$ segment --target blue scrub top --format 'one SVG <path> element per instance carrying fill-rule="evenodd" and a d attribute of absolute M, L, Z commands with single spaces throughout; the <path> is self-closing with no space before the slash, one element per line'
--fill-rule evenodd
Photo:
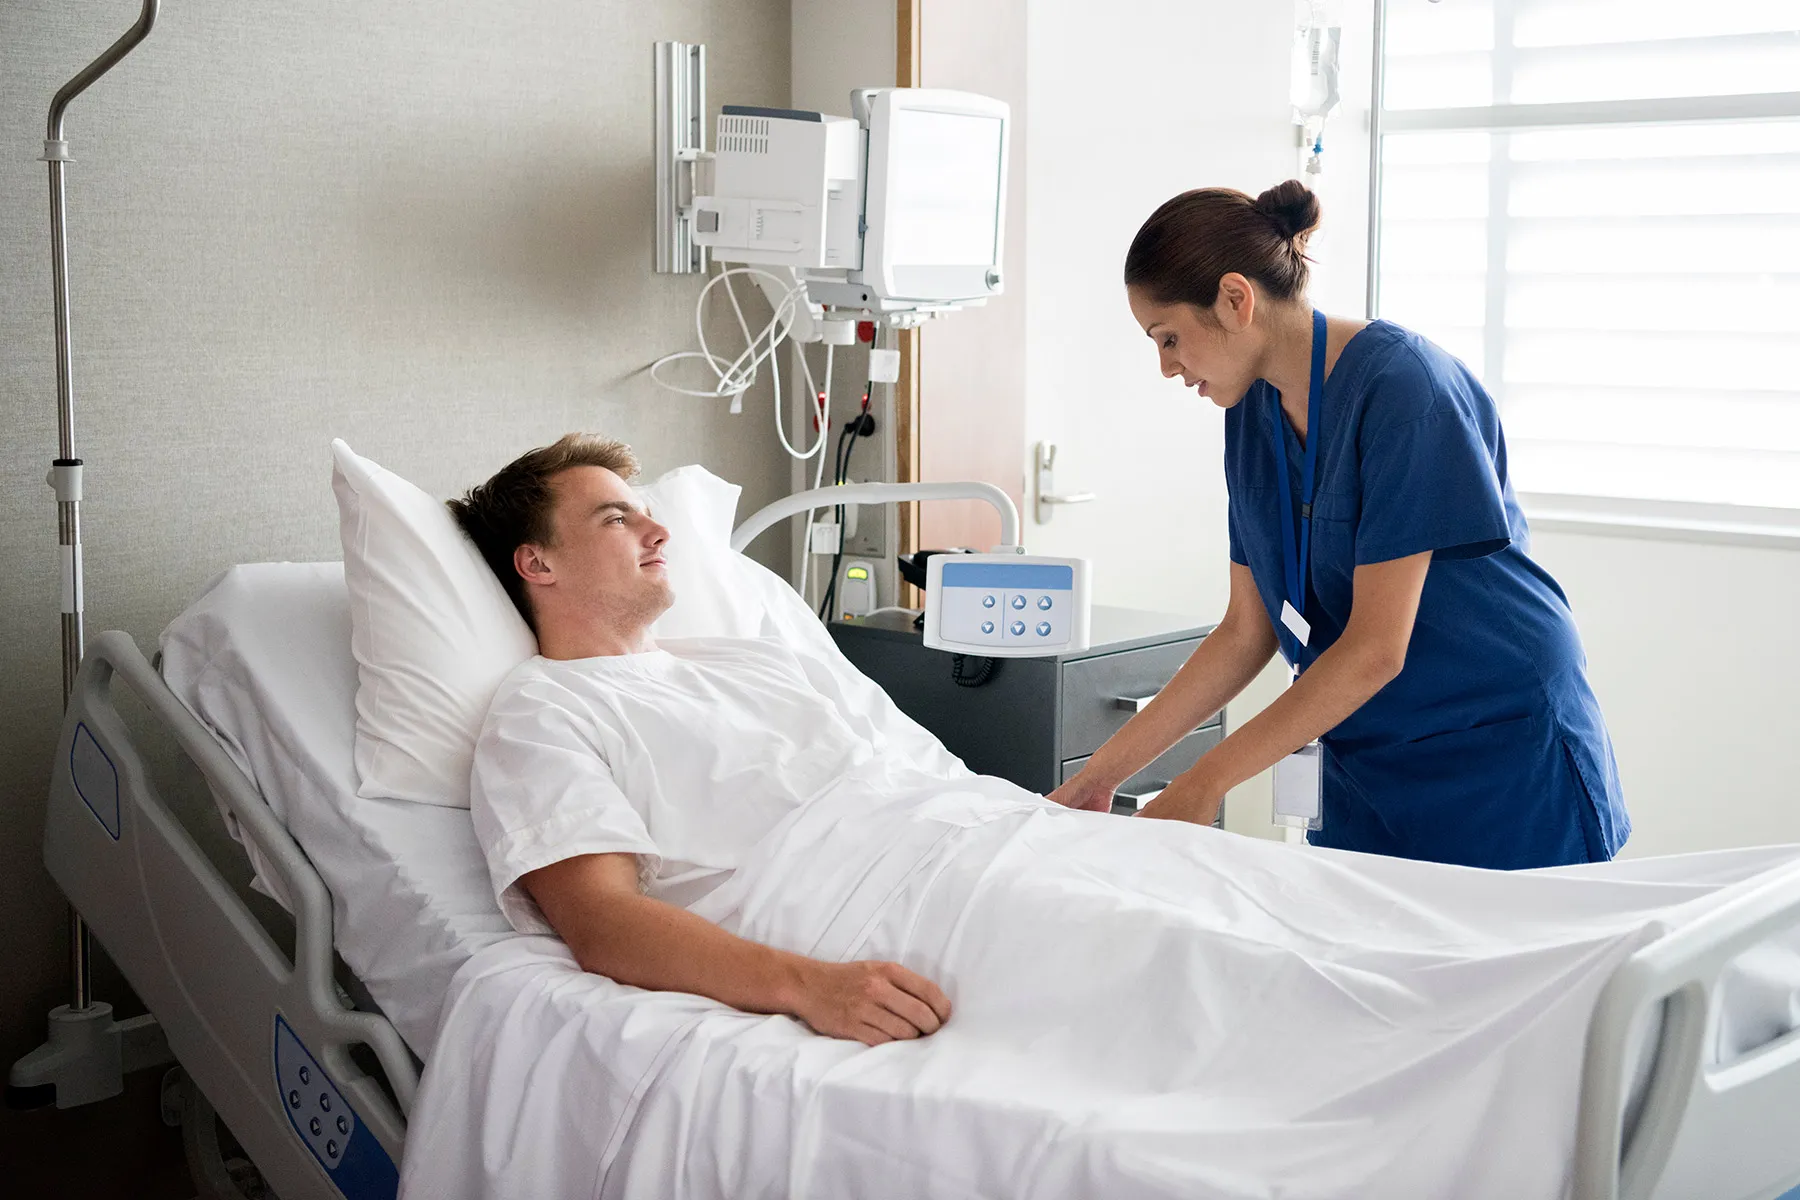
<path fill-rule="evenodd" d="M 1356 334 L 1344 348 L 1322 390 L 1317 473 L 1305 618 L 1311 625 L 1310 645 L 1299 650 L 1302 670 L 1337 640 L 1351 615 L 1354 567 L 1433 551 L 1402 673 L 1321 740 L 1324 750 L 1322 828 L 1309 836 L 1318 845 L 1457 864 L 1514 869 L 1611 859 L 1630 833 L 1607 729 L 1585 675 L 1585 657 L 1565 594 L 1529 554 L 1529 530 L 1508 478 L 1506 449 L 1495 403 L 1468 368 L 1424 337 L 1378 320 Z M 1224 416 L 1231 560 L 1249 566 L 1275 629 L 1284 593 L 1272 406 L 1279 410 L 1276 389 L 1261 380 Z M 1283 414 L 1279 425 L 1298 514 L 1303 447 Z"/>

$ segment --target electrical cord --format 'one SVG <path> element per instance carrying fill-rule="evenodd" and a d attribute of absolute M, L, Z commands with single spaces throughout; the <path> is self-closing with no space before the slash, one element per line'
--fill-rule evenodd
<path fill-rule="evenodd" d="M 655 360 L 648 369 L 654 383 L 682 395 L 711 399 L 728 398 L 738 408 L 745 393 L 758 381 L 761 364 L 767 362 L 773 381 L 775 427 L 782 447 L 792 457 L 803 460 L 823 454 L 826 438 L 825 422 L 821 421 L 813 445 L 802 452 L 789 441 L 781 417 L 781 378 L 777 350 L 790 333 L 801 304 L 807 303 L 804 284 L 795 284 L 769 271 L 742 266 L 721 270 L 705 283 L 695 304 L 695 328 L 700 350 L 680 351 Z M 713 353 L 705 335 L 704 309 L 709 293 L 723 283 L 746 348 L 728 363 Z M 753 335 L 731 279 L 738 275 L 766 277 L 787 288 L 767 324 Z M 705 390 L 684 387 L 667 381 L 661 373 L 670 363 L 699 359 L 716 377 L 712 388 Z M 803 352 L 799 360 L 809 388 L 809 403 L 816 394 Z"/>
<path fill-rule="evenodd" d="M 848 482 L 850 464 L 857 441 L 862 437 L 871 436 L 875 430 L 875 420 L 868 410 L 873 383 L 865 386 L 859 413 L 840 432 L 836 458 L 835 485 L 842 486 Z M 843 533 L 846 508 L 840 504 L 833 509 L 838 531 L 837 545 L 833 554 L 831 570 L 819 611 L 820 620 L 827 620 L 836 601 L 838 578 L 844 554 L 844 540 Z"/>
<path fill-rule="evenodd" d="M 980 687 L 988 683 L 998 671 L 1000 659 L 995 658 L 986 658 L 981 660 L 983 665 L 973 673 L 966 672 L 967 655 L 955 654 L 952 658 L 952 680 L 958 687 L 971 688 Z"/>
<path fill-rule="evenodd" d="M 821 449 L 829 420 L 829 399 L 833 370 L 835 345 L 827 344 L 823 387 L 817 391 L 817 404 L 814 421 L 819 433 L 819 445 Z M 807 596 L 811 561 L 813 557 L 811 546 L 812 532 L 815 526 L 817 509 L 807 511 L 801 547 L 801 567 L 797 591 L 801 597 Z M 821 488 L 825 467 L 825 455 L 820 452 L 812 485 L 813 491 Z M 806 367 L 804 347 L 794 344 L 804 371 Z M 806 370 L 808 386 L 812 386 L 811 370 Z"/>

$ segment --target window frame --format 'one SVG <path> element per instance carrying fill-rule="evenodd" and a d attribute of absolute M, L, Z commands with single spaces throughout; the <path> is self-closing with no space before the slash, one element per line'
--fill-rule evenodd
<path fill-rule="evenodd" d="M 1548 129 L 1687 124 L 1800 118 L 1800 90 L 1726 95 L 1427 108 L 1387 109 L 1385 98 L 1387 0 L 1374 0 L 1369 128 L 1369 172 L 1366 309 L 1370 320 L 1379 316 L 1383 177 L 1383 138 L 1390 133 L 1443 132 L 1523 132 Z M 1517 496 L 1534 529 L 1800 550 L 1800 507 L 1778 508 L 1613 496 L 1568 495 L 1520 491 Z"/>

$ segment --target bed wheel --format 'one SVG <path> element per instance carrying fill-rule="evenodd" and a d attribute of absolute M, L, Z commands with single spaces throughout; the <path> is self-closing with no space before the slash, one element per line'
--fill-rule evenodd
<path fill-rule="evenodd" d="M 197 1190 L 197 1200 L 280 1200 L 266 1184 L 253 1163 L 248 1160 L 197 1086 L 177 1067 L 166 1074 L 163 1081 L 163 1115 L 166 1123 L 181 1125 L 186 1162 Z"/>

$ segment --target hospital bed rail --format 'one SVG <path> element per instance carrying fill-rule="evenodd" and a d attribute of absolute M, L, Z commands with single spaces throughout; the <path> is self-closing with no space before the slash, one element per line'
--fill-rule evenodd
<path fill-rule="evenodd" d="M 366 1127 L 394 1167 L 401 1161 L 406 1118 L 418 1086 L 418 1066 L 394 1026 L 378 1013 L 356 1011 L 340 996 L 333 974 L 333 915 L 331 893 L 287 830 L 212 732 L 180 702 L 125 633 L 109 630 L 91 641 L 72 692 L 57 748 L 45 834 L 45 859 L 52 875 L 162 1026 L 173 1054 L 282 1200 L 392 1193 L 391 1184 L 370 1189 L 334 1181 L 282 1106 L 277 1057 L 286 1024 L 350 1106 L 358 1134 Z M 168 732 L 259 850 L 293 906 L 296 934 L 291 962 L 162 798 L 114 702 L 111 688 L 121 680 Z M 372 1049 L 394 1099 L 350 1055 L 358 1044 Z"/>
<path fill-rule="evenodd" d="M 1776 1200 L 1800 1182 L 1800 1028 L 1732 1060 L 1709 1065 L 1711 1033 L 1716 1027 L 1721 975 L 1735 958 L 1774 935 L 1800 925 L 1800 868 L 1789 867 L 1639 950 L 1617 968 L 1600 995 L 1589 1028 L 1582 1075 L 1572 1200 L 1683 1200 L 1708 1196 Z M 1626 1129 L 1632 1049 L 1643 1024 L 1661 1016 L 1648 1082 L 1634 1121 Z"/>
<path fill-rule="evenodd" d="M 1000 549 L 1010 552 L 1020 548 L 1020 522 L 1016 506 L 1004 490 L 995 485 L 983 482 L 964 481 L 924 483 L 867 483 L 839 485 L 799 492 L 774 501 L 755 512 L 733 531 L 730 541 L 732 550 L 741 552 L 762 533 L 785 519 L 816 509 L 844 505 L 880 505 L 912 501 L 966 499 L 984 501 L 995 509 L 1001 520 Z"/>

